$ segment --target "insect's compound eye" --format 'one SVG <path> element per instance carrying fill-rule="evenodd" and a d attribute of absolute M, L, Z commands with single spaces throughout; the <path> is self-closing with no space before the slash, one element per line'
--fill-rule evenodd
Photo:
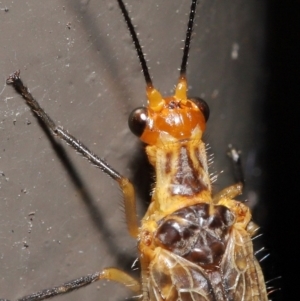
<path fill-rule="evenodd" d="M 210 110 L 208 104 L 202 99 L 198 97 L 191 97 L 193 98 L 189 98 L 199 109 L 202 113 L 204 117 L 206 122 L 208 121 L 210 113 Z"/>
<path fill-rule="evenodd" d="M 146 127 L 148 118 L 147 109 L 143 107 L 139 107 L 132 111 L 130 115 L 129 114 L 128 124 L 130 129 L 132 133 L 139 137 L 142 135 Z"/>

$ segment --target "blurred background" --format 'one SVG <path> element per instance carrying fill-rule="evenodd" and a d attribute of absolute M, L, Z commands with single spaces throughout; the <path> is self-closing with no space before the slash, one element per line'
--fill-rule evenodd
<path fill-rule="evenodd" d="M 143 215 L 147 207 L 153 177 L 143 151 L 143 147 L 127 128 L 127 118 L 132 109 L 146 103 L 143 77 L 127 28 L 115 1 L 60 1 L 42 2 L 33 0 L 28 2 L 0 1 L 0 78 L 0 297 L 12 300 L 22 296 L 110 266 L 115 266 L 138 275 L 139 271 L 131 267 L 137 255 L 136 243 L 127 233 L 122 210 L 122 199 L 118 186 L 98 170 L 83 160 L 69 147 L 48 137 L 20 97 L 4 83 L 11 72 L 20 69 L 22 79 L 52 118 L 80 140 L 117 170 L 132 180 L 137 188 L 139 215 Z M 256 256 L 261 259 L 270 254 L 262 263 L 266 281 L 283 276 L 267 285 L 283 289 L 270 295 L 270 300 L 283 300 L 296 296 L 295 287 L 290 281 L 298 258 L 292 243 L 296 240 L 296 184 L 299 167 L 297 162 L 299 129 L 296 119 L 298 115 L 299 84 L 298 12 L 293 5 L 277 5 L 278 1 L 234 0 L 229 2 L 204 0 L 199 2 L 188 68 L 189 93 L 204 98 L 210 106 L 211 114 L 205 139 L 210 146 L 209 154 L 214 154 L 214 163 L 210 171 L 219 176 L 214 188 L 215 192 L 235 182 L 230 161 L 227 155 L 229 143 L 241 151 L 246 183 L 242 200 L 246 199 L 253 210 L 254 220 L 260 225 L 263 236 L 255 241 L 257 251 L 263 246 L 267 249 Z M 130 0 L 127 5 L 147 56 L 154 85 L 165 95 L 171 94 L 177 81 L 190 2 L 176 0 L 160 1 Z M 100 282 L 61 298 L 61 300 L 100 300 L 123 300 L 132 295 L 124 288 L 115 283 Z"/>

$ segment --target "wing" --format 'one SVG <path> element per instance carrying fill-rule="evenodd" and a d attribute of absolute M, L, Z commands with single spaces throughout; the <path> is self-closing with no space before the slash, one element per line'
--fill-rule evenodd
<path fill-rule="evenodd" d="M 253 253 L 253 247 L 250 235 L 248 233 L 244 228 L 235 225 L 232 229 L 227 245 L 225 253 L 222 259 L 221 268 L 223 275 L 224 283 L 228 296 L 228 300 L 237 301 L 268 301 L 268 299 L 263 276 L 261 269 Z"/>
<path fill-rule="evenodd" d="M 145 296 L 143 301 L 268 301 L 264 280 L 260 267 L 253 253 L 253 248 L 251 237 L 253 230 L 249 225 L 251 215 L 247 206 L 233 200 L 226 200 L 227 207 L 223 205 L 217 205 L 210 207 L 206 204 L 200 204 L 179 210 L 162 220 L 155 234 L 155 243 L 162 245 L 154 247 L 150 258 L 148 268 L 144 269 L 143 285 Z"/>
<path fill-rule="evenodd" d="M 229 236 L 227 247 L 219 268 L 215 271 L 207 270 L 173 253 L 161 248 L 156 248 L 156 255 L 149 268 L 149 276 L 147 286 L 148 294 L 151 301 L 229 301 L 268 301 L 264 280 L 261 269 L 253 253 L 253 248 L 250 236 L 246 230 L 241 227 L 233 226 Z"/>
<path fill-rule="evenodd" d="M 157 300 L 158 301 L 174 301 L 178 300 L 187 301 L 215 301 L 212 287 L 208 278 L 202 268 L 175 254 L 161 248 L 156 248 L 156 255 L 150 266 L 148 283 L 149 297 L 151 301 Z"/>

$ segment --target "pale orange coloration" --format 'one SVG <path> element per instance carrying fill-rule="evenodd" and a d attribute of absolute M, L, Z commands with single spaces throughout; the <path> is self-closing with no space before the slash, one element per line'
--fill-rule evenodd
<path fill-rule="evenodd" d="M 165 98 L 161 97 L 158 91 L 151 87 L 147 92 L 149 101 L 147 123 L 144 132 L 141 136 L 141 140 L 149 144 L 146 148 L 147 155 L 156 172 L 156 182 L 150 206 L 142 221 L 139 236 L 139 247 L 142 272 L 142 282 L 143 300 L 160 301 L 192 300 L 219 301 L 268 301 L 267 294 L 261 269 L 253 253 L 253 248 L 251 238 L 257 228 L 251 221 L 250 209 L 245 205 L 232 199 L 242 192 L 240 184 L 229 187 L 213 197 L 208 169 L 205 146 L 202 140 L 202 135 L 205 129 L 205 119 L 202 113 L 198 108 L 186 95 L 186 81 L 181 78 L 174 96 Z"/>
<path fill-rule="evenodd" d="M 148 117 L 151 122 L 149 122 L 143 134 L 140 138 L 142 141 L 150 145 L 153 145 L 164 141 L 163 134 L 170 134 L 169 138 L 182 139 L 190 139 L 193 132 L 197 127 L 201 131 L 200 135 L 205 129 L 205 119 L 202 113 L 192 101 L 188 100 L 186 95 L 187 87 L 186 80 L 182 78 L 177 86 L 175 95 L 170 97 L 163 98 L 159 92 L 152 87 L 147 87 L 148 105 Z M 173 110 L 170 110 L 171 106 Z"/>
<path fill-rule="evenodd" d="M 77 151 L 118 183 L 124 196 L 125 215 L 129 233 L 138 240 L 141 268 L 141 283 L 123 271 L 114 268 L 110 268 L 67 282 L 60 286 L 45 290 L 23 297 L 19 301 L 39 301 L 75 290 L 99 280 L 111 280 L 121 283 L 142 297 L 143 301 L 267 301 L 268 299 L 262 271 L 254 255 L 251 239 L 258 227 L 252 222 L 250 209 L 244 204 L 233 199 L 242 191 L 242 184 L 235 184 L 212 196 L 212 184 L 209 176 L 205 145 L 202 139 L 209 113 L 208 105 L 202 100 L 197 98 L 189 99 L 187 95 L 187 84 L 185 76 L 191 35 L 197 0 L 192 1 L 179 81 L 173 96 L 163 97 L 154 87 L 135 31 L 122 0 L 117 0 L 125 18 L 141 63 L 147 87 L 148 107 L 135 109 L 129 118 L 130 129 L 146 144 L 146 153 L 155 170 L 156 181 L 151 203 L 139 227 L 136 212 L 135 190 L 129 180 L 121 175 L 93 153 L 78 140 L 61 127 L 56 125 L 23 84 L 19 76 L 19 71 L 12 74 L 7 80 L 24 99 L 30 108 L 52 133 L 68 143 Z"/>
<path fill-rule="evenodd" d="M 55 135 L 68 142 L 71 146 L 117 181 L 123 193 L 127 225 L 130 234 L 138 239 L 141 268 L 141 283 L 123 271 L 113 268 L 107 268 L 102 271 L 73 280 L 60 286 L 45 290 L 23 297 L 18 301 L 39 301 L 70 292 L 99 280 L 111 280 L 121 283 L 136 293 L 142 293 L 143 301 L 268 301 L 267 294 L 261 269 L 254 255 L 251 239 L 258 227 L 251 221 L 250 209 L 244 204 L 232 199 L 241 193 L 242 186 L 237 184 L 227 188 L 213 196 L 206 155 L 205 147 L 202 138 L 208 113 L 206 105 L 199 99 L 188 99 L 186 95 L 186 80 L 181 77 L 174 96 L 165 98 L 161 97 L 159 92 L 152 87 L 148 87 L 147 92 L 149 100 L 148 108 L 138 109 L 130 120 L 138 127 L 136 133 L 141 133 L 141 139 L 149 144 L 146 149 L 149 160 L 154 167 L 156 175 L 156 183 L 151 202 L 139 228 L 136 215 L 134 189 L 129 180 L 123 177 L 90 151 L 79 141 L 62 128 L 56 125 L 36 101 L 22 82 L 17 71 L 8 78 L 7 83 L 13 85 L 17 92 L 21 94 L 33 111 Z M 144 132 L 139 131 L 143 125 Z"/>

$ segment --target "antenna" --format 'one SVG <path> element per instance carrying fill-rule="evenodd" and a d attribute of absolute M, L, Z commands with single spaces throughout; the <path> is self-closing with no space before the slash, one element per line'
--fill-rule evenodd
<path fill-rule="evenodd" d="M 118 3 L 124 17 L 135 47 L 140 62 L 146 83 L 148 88 L 153 88 L 153 84 L 150 76 L 148 67 L 140 43 L 133 25 L 128 12 L 123 1 L 122 0 L 118 0 Z"/>
<path fill-rule="evenodd" d="M 197 0 L 193 0 L 191 5 L 189 19 L 188 24 L 185 41 L 181 66 L 180 71 L 180 79 L 185 79 L 186 77 L 186 70 L 190 47 L 191 37 L 193 29 L 195 13 L 196 13 Z"/>

